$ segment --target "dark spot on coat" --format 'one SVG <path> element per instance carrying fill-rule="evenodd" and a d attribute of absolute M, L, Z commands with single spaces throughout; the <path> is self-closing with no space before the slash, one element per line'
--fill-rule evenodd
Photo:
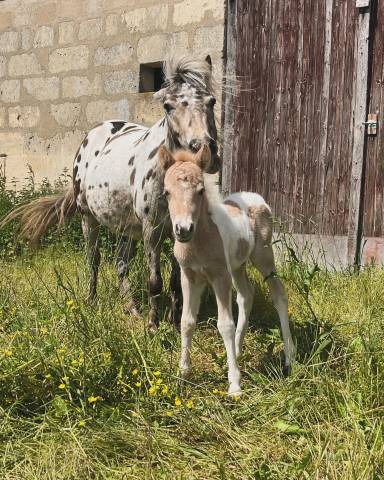
<path fill-rule="evenodd" d="M 134 200 L 134 204 L 136 207 L 137 195 L 137 191 L 135 193 Z"/>
<path fill-rule="evenodd" d="M 77 162 L 78 164 L 81 160 L 81 155 L 80 153 L 77 157 Z"/>
<path fill-rule="evenodd" d="M 147 199 L 147 193 L 145 193 L 144 197 L 144 201 L 148 200 Z"/>
<path fill-rule="evenodd" d="M 128 131 L 136 128 L 136 125 L 132 125 L 125 127 L 123 130 L 123 132 L 127 132 Z"/>
<path fill-rule="evenodd" d="M 99 188 L 102 188 L 102 184 L 99 184 Z"/>
<path fill-rule="evenodd" d="M 156 172 L 157 171 L 153 170 L 152 176 L 153 180 L 156 176 Z"/>
<path fill-rule="evenodd" d="M 130 178 L 130 185 L 133 185 L 134 184 L 136 169 L 135 171 L 135 167 L 131 173 Z"/>
<path fill-rule="evenodd" d="M 150 134 L 150 130 L 148 130 L 145 134 L 142 139 L 144 141 L 148 136 Z"/>
<path fill-rule="evenodd" d="M 150 170 L 148 171 L 146 176 L 146 180 L 149 180 L 151 178 L 153 171 L 152 169 L 148 169 Z"/>
<path fill-rule="evenodd" d="M 109 153 L 112 151 L 110 149 L 106 151 L 105 150 L 104 155 L 110 154 Z"/>
<path fill-rule="evenodd" d="M 86 137 L 83 142 L 82 145 L 84 149 L 87 145 L 88 143 L 88 138 Z"/>
<path fill-rule="evenodd" d="M 149 212 L 149 208 L 147 205 L 144 209 L 144 213 L 146 216 Z"/>
<path fill-rule="evenodd" d="M 86 162 L 85 168 L 89 167 L 88 166 L 88 162 Z"/>
<path fill-rule="evenodd" d="M 99 152 L 99 150 L 96 150 L 95 152 L 95 156 L 98 156 Z"/>
<path fill-rule="evenodd" d="M 163 127 L 165 123 L 165 116 L 161 121 L 159 125 L 159 126 Z"/>
<path fill-rule="evenodd" d="M 104 186 L 107 187 L 108 187 L 108 182 L 104 182 Z"/>
<path fill-rule="evenodd" d="M 144 189 L 145 181 L 145 176 L 142 181 L 142 189 Z"/>
<path fill-rule="evenodd" d="M 127 123 L 123 121 L 119 121 L 117 122 L 111 122 L 113 126 L 112 130 L 111 128 L 111 133 L 114 134 L 118 132 L 118 131 Z"/>
<path fill-rule="evenodd" d="M 153 149 L 150 153 L 148 159 L 152 159 L 156 154 L 158 150 L 160 145 L 159 146 Z"/>
<path fill-rule="evenodd" d="M 112 196 L 116 197 L 118 194 L 119 193 L 118 190 L 113 190 L 112 192 Z"/>
<path fill-rule="evenodd" d="M 130 159 L 128 163 L 128 165 L 133 165 L 133 163 L 135 158 L 134 154 Z"/>
<path fill-rule="evenodd" d="M 88 190 L 92 190 L 90 189 L 92 188 L 90 184 L 88 187 Z"/>

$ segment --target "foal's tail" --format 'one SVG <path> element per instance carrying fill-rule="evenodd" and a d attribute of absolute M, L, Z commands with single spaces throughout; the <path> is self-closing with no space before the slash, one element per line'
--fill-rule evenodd
<path fill-rule="evenodd" d="M 36 247 L 50 226 L 55 226 L 62 227 L 66 219 L 72 217 L 76 211 L 76 201 L 72 184 L 64 194 L 51 195 L 36 199 L 26 204 L 15 208 L 4 218 L 0 222 L 0 229 L 16 219 L 20 219 L 20 228 L 18 234 L 19 238 L 27 239 L 30 246 Z"/>

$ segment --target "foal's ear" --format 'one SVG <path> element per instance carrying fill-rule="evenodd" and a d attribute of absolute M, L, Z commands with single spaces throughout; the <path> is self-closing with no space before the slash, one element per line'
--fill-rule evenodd
<path fill-rule="evenodd" d="M 158 166 L 159 164 L 161 170 L 165 173 L 175 162 L 174 158 L 168 149 L 163 145 L 161 145 L 158 151 Z"/>
<path fill-rule="evenodd" d="M 205 171 L 209 168 L 211 161 L 211 153 L 208 145 L 204 143 L 196 155 L 195 158 L 195 162 L 198 167 L 203 171 Z"/>
<path fill-rule="evenodd" d="M 207 55 L 205 59 L 206 63 L 208 63 L 208 64 L 210 68 L 211 71 L 212 69 L 212 60 L 210 55 Z"/>
<path fill-rule="evenodd" d="M 163 101 L 165 97 L 166 93 L 166 88 L 163 88 L 153 94 L 153 98 Z"/>

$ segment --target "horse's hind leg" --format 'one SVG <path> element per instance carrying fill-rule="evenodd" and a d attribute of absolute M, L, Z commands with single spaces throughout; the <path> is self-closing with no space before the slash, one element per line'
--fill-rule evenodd
<path fill-rule="evenodd" d="M 96 296 L 97 283 L 98 271 L 100 263 L 99 234 L 99 225 L 93 216 L 86 214 L 82 215 L 82 225 L 83 235 L 86 241 L 87 251 L 87 258 L 90 271 L 90 276 L 89 293 L 87 299 L 88 302 L 92 302 Z"/>
<path fill-rule="evenodd" d="M 127 277 L 129 269 L 129 261 L 135 256 L 137 248 L 137 240 L 122 236 L 119 242 L 117 251 L 116 264 L 119 282 L 120 295 L 127 301 L 125 309 L 128 313 L 134 316 L 138 316 L 140 315 L 131 294 L 129 281 Z"/>
<path fill-rule="evenodd" d="M 259 245 L 257 243 L 251 255 L 251 260 L 254 265 L 261 273 L 268 284 L 273 302 L 279 316 L 284 344 L 285 360 L 286 371 L 288 374 L 291 363 L 295 355 L 295 348 L 289 327 L 288 306 L 288 301 L 286 291 L 284 286 L 280 279 L 276 275 L 276 270 L 273 251 L 271 245 Z"/>
<path fill-rule="evenodd" d="M 241 354 L 244 338 L 247 330 L 249 318 L 253 303 L 254 294 L 254 290 L 246 272 L 246 264 L 244 264 L 236 271 L 232 272 L 232 277 L 233 283 L 237 292 L 238 316 L 235 341 L 236 353 L 237 359 Z"/>

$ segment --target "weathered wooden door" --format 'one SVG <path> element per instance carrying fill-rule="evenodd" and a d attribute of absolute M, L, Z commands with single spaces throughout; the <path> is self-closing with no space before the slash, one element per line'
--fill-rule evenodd
<path fill-rule="evenodd" d="M 228 0 L 226 45 L 227 77 L 224 129 L 224 160 L 222 183 L 224 191 L 252 190 L 261 193 L 273 208 L 275 214 L 289 231 L 303 235 L 319 234 L 324 240 L 333 239 L 342 253 L 344 263 L 356 261 L 361 244 L 363 195 L 367 198 L 378 182 L 383 189 L 384 177 L 364 175 L 368 164 L 376 161 L 374 168 L 378 168 L 380 149 L 384 149 L 383 140 L 378 148 L 377 136 L 369 140 L 368 152 L 374 149 L 370 160 L 366 161 L 367 144 L 366 127 L 367 101 L 371 87 L 371 102 L 379 114 L 382 107 L 382 83 L 383 55 L 383 7 L 373 0 L 347 0 Z M 370 74 L 369 49 L 380 57 L 373 62 L 377 80 Z M 382 204 L 375 211 L 376 219 L 380 218 L 380 228 L 384 228 L 384 210 Z M 372 232 L 364 224 L 365 232 Z M 365 220 L 370 227 L 372 220 Z"/>

